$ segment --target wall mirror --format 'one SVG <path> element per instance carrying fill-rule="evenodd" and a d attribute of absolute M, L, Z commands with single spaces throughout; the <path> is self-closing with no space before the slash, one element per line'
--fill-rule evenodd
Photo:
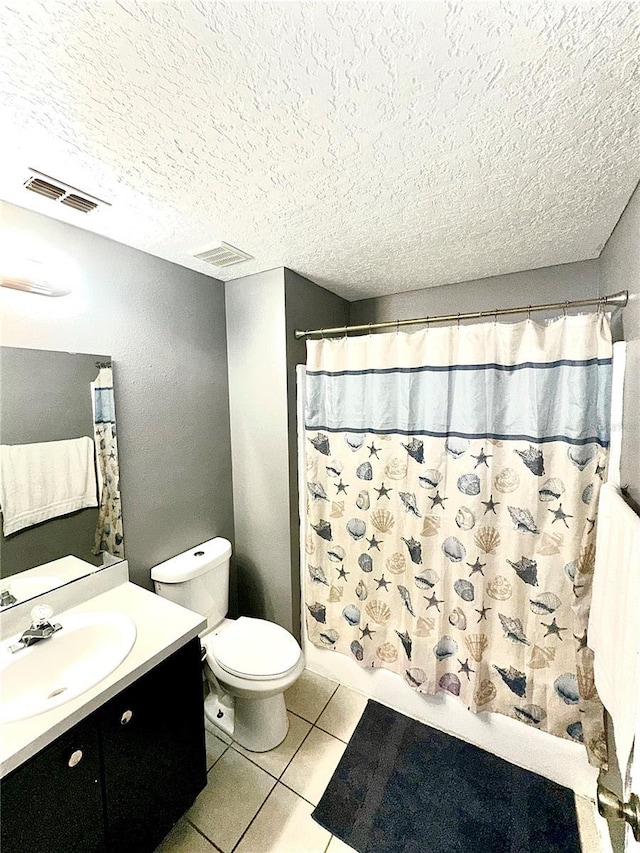
<path fill-rule="evenodd" d="M 0 610 L 74 580 L 124 558 L 112 366 L 110 356 L 0 347 L 0 476 L 0 496 L 2 531 L 0 538 Z M 82 507 L 65 512 L 58 512 L 77 505 L 80 490 Z M 79 477 L 84 487 L 78 490 Z"/>

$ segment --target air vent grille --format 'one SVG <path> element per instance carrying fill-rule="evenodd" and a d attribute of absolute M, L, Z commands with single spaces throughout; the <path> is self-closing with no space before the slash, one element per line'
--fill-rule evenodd
<path fill-rule="evenodd" d="M 100 206 L 110 206 L 108 202 L 97 198 L 65 183 L 30 168 L 30 175 L 24 183 L 25 188 L 29 190 L 52 200 L 57 201 L 82 213 L 88 213 Z"/>
<path fill-rule="evenodd" d="M 32 191 L 51 199 L 55 200 L 59 199 L 67 193 L 64 189 L 41 179 L 35 178 L 31 178 L 25 183 L 26 188 Z"/>
<path fill-rule="evenodd" d="M 205 262 L 218 267 L 225 267 L 245 261 L 254 258 L 251 255 L 223 242 L 218 246 L 199 254 L 196 254 L 194 257 Z"/>
<path fill-rule="evenodd" d="M 90 200 L 74 194 L 69 194 L 60 200 L 62 203 L 82 212 L 89 212 L 97 207 L 97 203 Z"/>

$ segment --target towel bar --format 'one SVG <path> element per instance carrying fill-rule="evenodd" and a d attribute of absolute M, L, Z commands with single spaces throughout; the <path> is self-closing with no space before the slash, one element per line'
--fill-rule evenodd
<path fill-rule="evenodd" d="M 597 801 L 599 813 L 605 818 L 614 817 L 623 818 L 630 826 L 636 841 L 640 841 L 640 800 L 636 794 L 632 793 L 628 802 L 624 803 L 611 791 L 599 782 L 597 790 Z"/>

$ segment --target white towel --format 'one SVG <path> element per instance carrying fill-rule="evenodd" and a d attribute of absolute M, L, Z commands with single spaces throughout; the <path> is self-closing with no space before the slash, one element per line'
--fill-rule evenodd
<path fill-rule="evenodd" d="M 3 516 L 3 531 L 5 536 L 48 519 L 67 514 L 83 508 L 97 505 L 93 441 L 87 437 L 76 439 L 19 445 L 0 445 L 0 506 Z"/>
<path fill-rule="evenodd" d="M 607 482 L 601 487 L 598 511 L 598 525 L 592 599 L 588 628 L 588 645 L 594 652 L 594 674 L 596 687 L 603 703 L 613 720 L 616 750 L 621 776 L 625 778 L 635 732 L 635 723 L 639 705 L 640 677 L 640 519 L 626 503 L 617 486 Z"/>

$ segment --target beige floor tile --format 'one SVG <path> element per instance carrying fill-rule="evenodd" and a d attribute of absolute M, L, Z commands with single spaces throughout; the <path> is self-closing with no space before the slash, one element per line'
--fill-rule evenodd
<path fill-rule="evenodd" d="M 331 836 L 331 839 L 326 851 L 326 853 L 358 853 L 353 848 L 345 844 L 345 843 L 335 836 Z"/>
<path fill-rule="evenodd" d="M 311 724 L 293 714 L 289 713 L 289 730 L 284 742 L 274 749 L 264 753 L 249 752 L 235 742 L 232 747 L 275 777 L 280 777 L 311 728 Z"/>
<path fill-rule="evenodd" d="M 318 719 L 316 725 L 325 731 L 346 742 L 350 739 L 367 703 L 366 697 L 346 687 L 340 685 L 327 706 Z"/>
<path fill-rule="evenodd" d="M 205 740 L 207 764 L 207 771 L 210 770 L 214 763 L 223 755 L 227 748 L 227 744 L 209 732 L 205 730 Z"/>
<path fill-rule="evenodd" d="M 331 836 L 329 832 L 324 829 L 311 818 L 313 806 L 282 785 L 277 784 L 237 848 L 235 853 L 324 853 Z"/>
<path fill-rule="evenodd" d="M 155 853 L 215 853 L 215 848 L 183 817 L 165 838 L 158 848 L 157 846 Z"/>
<path fill-rule="evenodd" d="M 307 737 L 283 775 L 281 781 L 310 802 L 317 805 L 346 747 L 345 743 L 330 735 L 318 729 L 314 728 Z"/>
<path fill-rule="evenodd" d="M 313 723 L 317 720 L 327 703 L 338 686 L 337 682 L 332 681 L 309 671 L 305 669 L 296 683 L 285 692 L 285 700 L 288 709 L 299 716 Z"/>
<path fill-rule="evenodd" d="M 229 853 L 237 842 L 275 784 L 275 779 L 233 749 L 227 749 L 223 756 L 217 761 L 208 774 L 208 783 L 187 813 L 187 818 L 209 839 L 225 853 Z"/>

